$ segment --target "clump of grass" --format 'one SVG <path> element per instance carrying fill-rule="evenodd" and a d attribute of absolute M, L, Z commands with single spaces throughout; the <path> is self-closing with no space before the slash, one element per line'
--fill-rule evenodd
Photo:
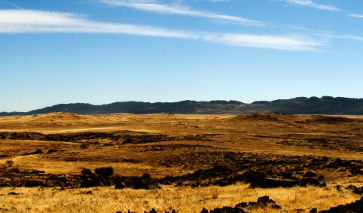
<path fill-rule="evenodd" d="M 12 167 L 14 165 L 14 161 L 12 160 L 8 160 L 7 159 L 6 164 L 8 167 Z"/>
<path fill-rule="evenodd" d="M 212 189 L 211 195 L 212 193 L 212 199 L 218 199 L 219 195 L 219 193 L 217 189 L 213 190 Z"/>
<path fill-rule="evenodd" d="M 89 142 L 84 142 L 82 143 L 81 144 L 81 149 L 85 149 L 89 148 L 90 144 Z"/>

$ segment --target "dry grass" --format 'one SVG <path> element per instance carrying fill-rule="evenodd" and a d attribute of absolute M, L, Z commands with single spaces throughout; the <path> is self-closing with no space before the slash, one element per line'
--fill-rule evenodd
<path fill-rule="evenodd" d="M 159 212 L 169 211 L 173 209 L 177 210 L 181 213 L 185 213 L 200 212 L 203 208 L 212 209 L 224 206 L 233 206 L 241 202 L 256 201 L 258 197 L 267 195 L 283 208 L 283 210 L 276 210 L 269 208 L 265 209 L 257 208 L 248 210 L 255 212 L 293 212 L 297 209 L 311 209 L 319 206 L 321 210 L 335 206 L 352 202 L 359 199 L 359 195 L 355 195 L 348 191 L 338 191 L 332 188 L 300 187 L 291 188 L 263 189 L 252 189 L 244 184 L 239 184 L 224 187 L 210 186 L 212 187 L 193 188 L 187 187 L 181 188 L 177 187 L 165 186 L 158 190 L 137 190 L 129 189 L 117 190 L 107 187 L 101 187 L 85 189 L 73 189 L 63 190 L 47 188 L 1 188 L 0 193 L 1 201 L 0 208 L 9 212 L 106 212 L 114 212 L 118 211 L 127 212 L 129 209 L 133 211 L 140 212 L 154 208 Z M 7 195 L 11 192 L 19 193 L 19 195 Z M 89 190 L 93 193 L 88 194 Z"/>
<path fill-rule="evenodd" d="M 152 177 L 162 178 L 167 175 L 176 176 L 191 173 L 198 169 L 212 168 L 214 159 L 218 163 L 229 162 L 222 156 L 213 156 L 213 152 L 260 154 L 263 159 L 269 159 L 272 155 L 291 156 L 304 156 L 309 155 L 317 157 L 340 158 L 344 160 L 363 161 L 363 121 L 363 116 L 345 116 L 356 121 L 352 122 L 330 123 L 308 122 L 315 118 L 310 115 L 263 115 L 259 117 L 223 115 L 183 115 L 163 114 L 145 115 L 119 114 L 91 116 L 62 113 L 53 113 L 49 115 L 0 117 L 0 132 L 31 132 L 49 134 L 106 133 L 111 134 L 126 130 L 132 135 L 162 135 L 172 139 L 136 144 L 124 144 L 120 141 L 114 141 L 108 138 L 81 139 L 73 141 L 52 141 L 9 139 L 0 139 L 0 167 L 7 167 L 6 162 L 10 159 L 14 161 L 13 168 L 42 170 L 47 174 L 55 174 L 78 175 L 83 168 L 113 167 L 116 174 L 124 176 L 142 175 L 144 173 L 150 173 Z M 158 190 L 138 190 L 128 189 L 116 190 L 111 187 L 101 187 L 85 189 L 27 188 L 0 188 L 0 212 L 102 212 L 131 211 L 142 212 L 154 208 L 160 212 L 169 211 L 173 209 L 183 212 L 200 212 L 203 208 L 212 209 L 224 206 L 233 206 L 241 202 L 257 201 L 258 197 L 267 195 L 283 208 L 282 210 L 266 209 L 246 209 L 252 212 L 294 212 L 298 209 L 309 210 L 316 207 L 320 210 L 355 201 L 361 197 L 345 189 L 338 191 L 335 186 L 340 185 L 345 186 L 354 185 L 358 187 L 363 186 L 362 175 L 353 175 L 348 171 L 325 169 L 315 173 L 324 177 L 328 187 L 300 187 L 264 189 L 250 189 L 247 184 L 240 183 L 223 187 L 213 186 L 194 188 L 189 187 L 163 186 Z M 167 166 L 161 163 L 173 156 L 184 156 L 180 162 L 172 162 Z M 80 144 L 91 140 L 88 148 L 82 149 Z M 200 158 L 193 159 L 187 154 L 200 153 Z M 38 149 L 44 150 L 44 154 L 28 154 Z M 51 149 L 57 150 L 57 152 L 46 154 Z M 17 195 L 9 195 L 10 192 L 20 193 Z M 284 170 L 290 168 L 279 168 L 275 168 Z M 86 193 L 92 191 L 91 195 Z"/>

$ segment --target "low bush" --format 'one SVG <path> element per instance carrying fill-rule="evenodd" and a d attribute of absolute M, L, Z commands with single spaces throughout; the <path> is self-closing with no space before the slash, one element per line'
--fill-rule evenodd
<path fill-rule="evenodd" d="M 103 186 L 107 186 L 111 185 L 114 181 L 114 177 L 112 176 L 114 172 L 113 168 L 111 167 L 101 167 L 95 169 L 95 173 L 94 173 L 89 169 L 84 168 L 81 172 L 82 173 L 81 180 L 81 187 L 88 187 Z"/>
<path fill-rule="evenodd" d="M 12 167 L 14 165 L 14 161 L 13 160 L 10 160 L 6 161 L 6 163 L 8 167 Z"/>
<path fill-rule="evenodd" d="M 95 171 L 96 174 L 105 178 L 109 177 L 113 175 L 114 171 L 112 167 L 102 167 L 100 168 L 96 168 Z"/>
<path fill-rule="evenodd" d="M 81 149 L 87 149 L 90 145 L 90 143 L 88 142 L 84 142 L 82 143 L 81 144 Z"/>

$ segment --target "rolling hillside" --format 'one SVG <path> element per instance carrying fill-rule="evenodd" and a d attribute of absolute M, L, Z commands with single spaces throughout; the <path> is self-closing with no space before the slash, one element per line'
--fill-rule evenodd
<path fill-rule="evenodd" d="M 68 112 L 80 114 L 97 114 L 120 113 L 133 113 L 138 114 L 161 113 L 196 114 L 233 114 L 256 113 L 267 113 L 271 112 L 293 114 L 309 114 L 362 115 L 363 113 L 363 99 L 357 99 L 338 97 L 324 96 L 320 98 L 316 97 L 305 98 L 307 97 L 300 97 L 289 99 L 280 99 L 272 101 L 259 101 L 248 104 L 236 101 L 191 101 L 189 100 L 177 102 L 158 102 L 154 103 L 146 102 L 136 102 L 132 101 L 126 102 L 118 102 L 102 105 L 95 105 L 83 103 L 60 104 L 27 112 L 6 112 L 0 113 L 0 116 L 40 114 L 56 112 Z"/>

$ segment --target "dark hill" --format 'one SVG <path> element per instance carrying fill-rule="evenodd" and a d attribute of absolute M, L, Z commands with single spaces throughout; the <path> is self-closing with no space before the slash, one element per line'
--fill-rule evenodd
<path fill-rule="evenodd" d="M 363 115 L 363 99 L 358 99 L 324 96 L 322 98 L 312 97 L 308 98 L 304 97 L 299 97 L 291 99 L 281 99 L 269 102 L 270 101 L 260 101 L 249 104 L 236 101 L 225 101 L 221 100 L 205 102 L 207 101 L 191 101 L 189 100 L 177 102 L 158 102 L 154 103 L 144 102 L 118 102 L 102 105 L 94 105 L 82 103 L 64 104 L 57 105 L 27 112 L 0 113 L 0 116 L 13 115 L 19 115 L 40 114 L 56 112 L 68 112 L 80 114 L 96 114 L 119 113 L 134 113 L 138 114 L 155 113 L 169 113 L 192 114 L 231 114 L 254 113 L 265 113 L 274 112 L 292 114 L 310 114 Z"/>

